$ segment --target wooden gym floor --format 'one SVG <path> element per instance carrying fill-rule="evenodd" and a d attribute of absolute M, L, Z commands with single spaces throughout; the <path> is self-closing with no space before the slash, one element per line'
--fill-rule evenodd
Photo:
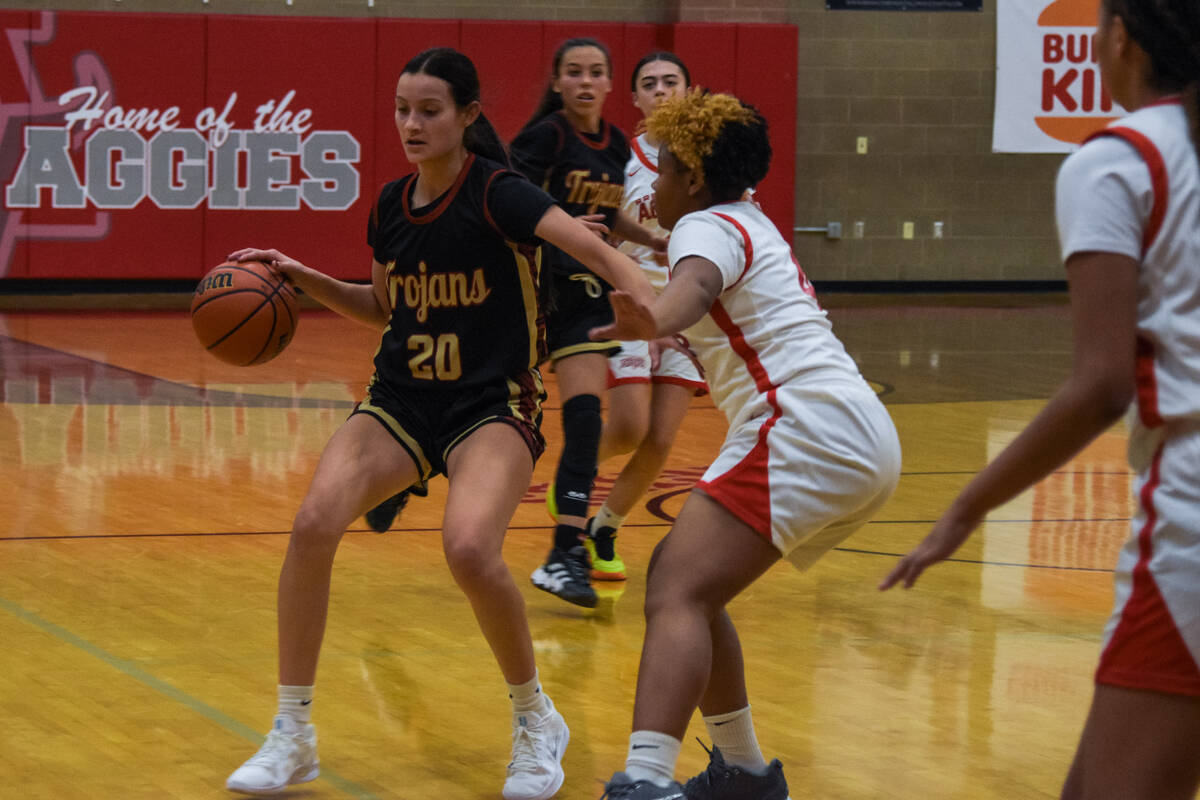
<path fill-rule="evenodd" d="M 245 369 L 224 366 L 198 350 L 185 312 L 22 311 L 0 312 L 0 484 L 7 487 L 0 542 L 0 798 L 219 798 L 227 774 L 256 749 L 274 711 L 275 583 L 291 519 L 322 445 L 349 410 L 369 374 L 376 334 L 325 312 L 305 310 L 295 343 L 274 363 Z M 952 563 L 935 568 L 910 592 L 877 593 L 874 585 L 925 532 L 950 499 L 1034 414 L 1069 368 L 1069 321 L 1062 303 L 985 308 L 937 303 L 833 308 L 834 328 L 887 402 L 901 433 L 906 464 L 898 493 L 877 519 L 803 575 L 780 565 L 730 607 L 743 639 L 758 730 L 765 753 L 782 758 L 794 799 L 1056 798 L 1087 708 L 1100 634 L 1111 600 L 1111 568 L 1131 514 L 1123 432 L 1117 427 L 1054 477 L 995 513 Z M 314 711 L 321 738 L 322 777 L 288 793 L 297 798 L 498 799 L 508 754 L 510 725 L 502 678 L 442 560 L 437 532 L 446 483 L 441 479 L 382 536 L 356 523 L 340 549 Z M 527 579 L 547 550 L 551 530 L 542 499 L 559 450 L 559 407 L 551 378 L 546 429 L 550 447 L 510 528 L 504 555 L 525 594 L 543 680 L 573 729 L 562 800 L 596 800 L 606 777 L 623 765 L 642 630 L 643 574 L 648 555 L 720 443 L 725 422 L 706 397 L 695 402 L 665 473 L 628 521 L 619 543 L 632 577 L 605 590 L 600 609 L 582 610 L 534 589 Z M 690 735 L 680 756 L 680 778 L 701 770 L 707 756 Z M 597 494 L 602 496 L 622 462 L 602 464 Z"/>

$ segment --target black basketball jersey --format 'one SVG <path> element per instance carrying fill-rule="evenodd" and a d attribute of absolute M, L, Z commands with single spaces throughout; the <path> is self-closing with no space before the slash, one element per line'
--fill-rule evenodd
<path fill-rule="evenodd" d="M 597 134 L 582 133 L 571 125 L 562 110 L 549 115 L 520 133 L 512 143 L 510 149 L 514 167 L 550 194 L 570 216 L 603 213 L 610 228 L 623 202 L 624 171 L 630 156 L 629 145 L 623 133 L 603 119 Z M 548 248 L 555 271 L 569 273 L 587 270 L 585 266 L 556 248 Z"/>
<path fill-rule="evenodd" d="M 553 204 L 553 199 L 518 173 L 471 154 L 453 186 L 428 206 L 412 208 L 416 174 L 385 184 L 371 213 L 367 238 L 377 261 L 385 266 L 391 317 L 374 360 L 377 378 L 397 387 L 424 388 L 478 385 L 521 374 L 545 358 L 544 316 L 538 302 L 542 248 L 533 233 L 542 216 Z"/>

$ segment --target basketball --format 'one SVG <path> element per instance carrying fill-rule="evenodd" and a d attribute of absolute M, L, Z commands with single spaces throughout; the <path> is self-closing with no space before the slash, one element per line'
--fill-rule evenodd
<path fill-rule="evenodd" d="M 261 262 L 224 262 L 211 270 L 198 284 L 191 303 L 191 318 L 194 331 L 202 346 L 221 361 L 240 366 L 246 366 L 264 363 L 279 355 L 291 340 L 298 324 L 298 309 L 295 292 L 279 272 Z"/>

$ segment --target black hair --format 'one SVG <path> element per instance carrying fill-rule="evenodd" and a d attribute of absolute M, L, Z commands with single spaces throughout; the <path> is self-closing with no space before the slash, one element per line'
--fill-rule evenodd
<path fill-rule="evenodd" d="M 713 143 L 712 152 L 703 159 L 706 183 L 716 202 L 732 202 L 740 199 L 746 190 L 754 187 L 766 177 L 772 156 L 768 133 L 768 125 L 764 117 L 753 106 L 745 105 L 755 116 L 747 122 L 730 122 L 725 125 Z"/>
<path fill-rule="evenodd" d="M 457 108 L 462 109 L 480 100 L 480 83 L 475 66 L 467 56 L 451 47 L 435 47 L 423 51 L 409 61 L 400 74 L 424 74 L 441 79 L 449 85 L 451 94 Z M 480 111 L 474 122 L 465 129 L 462 145 L 470 152 L 509 167 L 509 160 L 504 144 L 485 115 Z"/>
<path fill-rule="evenodd" d="M 638 76 L 642 68 L 648 64 L 661 61 L 674 64 L 680 68 L 686 86 L 691 86 L 690 72 L 681 58 L 676 54 L 666 51 L 653 51 L 642 57 L 636 64 L 630 77 L 631 91 L 636 92 Z"/>
<path fill-rule="evenodd" d="M 561 94 L 553 90 L 553 81 L 558 77 L 562 60 L 568 50 L 579 47 L 595 47 L 603 53 L 610 78 L 612 74 L 612 64 L 611 57 L 608 47 L 602 42 L 596 39 L 588 37 L 578 37 L 568 39 L 561 44 L 554 54 L 550 79 L 539 103 L 532 115 L 522 127 L 522 133 L 546 116 L 563 108 Z"/>
<path fill-rule="evenodd" d="M 1131 38 L 1145 51 L 1151 62 L 1151 82 L 1156 90 L 1180 93 L 1188 116 L 1191 136 L 1200 158 L 1200 4 L 1195 0 L 1104 0 L 1104 7 L 1109 14 L 1120 17 Z"/>

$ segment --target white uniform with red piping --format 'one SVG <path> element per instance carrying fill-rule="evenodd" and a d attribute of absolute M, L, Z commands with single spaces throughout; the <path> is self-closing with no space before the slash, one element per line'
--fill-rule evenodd
<path fill-rule="evenodd" d="M 682 386 L 699 395 L 706 393 L 705 381 L 687 355 L 664 348 L 657 367 L 652 370 L 648 341 L 621 342 L 622 350 L 609 358 L 609 387 L 634 383 L 667 383 Z M 626 166 L 623 211 L 657 237 L 665 237 L 669 234 L 658 222 L 653 185 L 658 173 L 658 148 L 649 143 L 644 133 L 631 140 L 631 158 Z M 655 290 L 660 291 L 665 287 L 668 277 L 667 265 L 658 263 L 649 247 L 625 241 L 619 248 L 639 264 Z"/>
<path fill-rule="evenodd" d="M 783 237 L 755 204 L 743 201 L 719 205 L 683 216 L 672 230 L 668 254 L 673 267 L 688 256 L 701 256 L 719 267 L 725 286 L 707 315 L 684 333 L 703 366 L 713 400 L 728 418 L 730 428 L 722 449 L 697 487 L 771 542 L 798 568 L 805 568 L 872 517 L 893 492 L 900 472 L 900 446 L 891 418 L 837 338 L 808 281 Z"/>
<path fill-rule="evenodd" d="M 1104 252 L 1125 255 L 1139 262 L 1137 310 L 1137 395 L 1129 416 L 1129 461 L 1137 474 L 1131 536 L 1121 551 L 1115 573 L 1115 607 L 1104 633 L 1104 646 L 1096 676 L 1097 683 L 1200 696 L 1200 167 L 1183 108 L 1174 98 L 1144 108 L 1110 125 L 1064 162 L 1057 181 L 1057 214 L 1064 261 L 1075 253 Z"/>

